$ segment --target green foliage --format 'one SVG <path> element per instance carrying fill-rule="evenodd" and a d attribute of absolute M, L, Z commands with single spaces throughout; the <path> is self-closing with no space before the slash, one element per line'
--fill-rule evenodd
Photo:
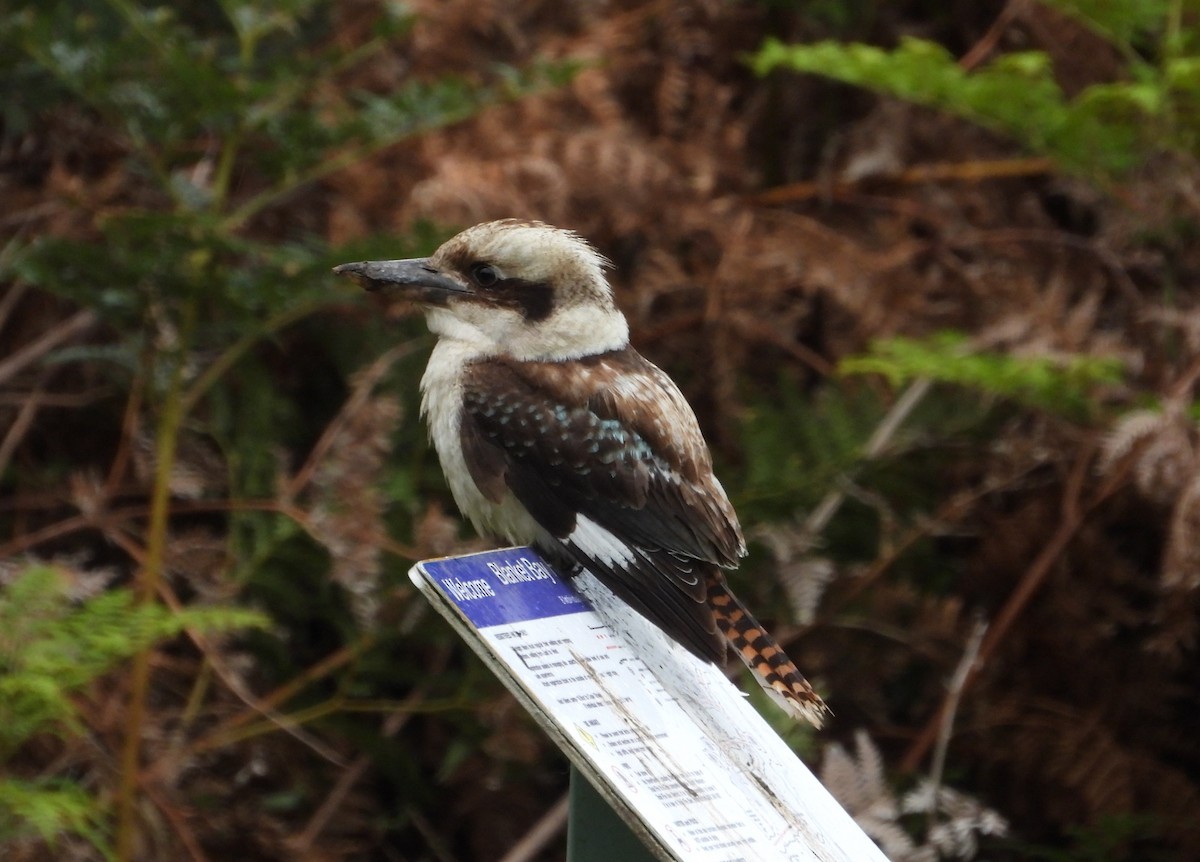
<path fill-rule="evenodd" d="M 1020 356 L 972 350 L 965 336 L 957 333 L 943 333 L 924 341 L 905 338 L 894 338 L 876 342 L 868 354 L 843 360 L 839 367 L 843 374 L 882 374 L 895 387 L 919 378 L 926 378 L 977 390 L 983 393 L 1012 399 L 1026 405 L 1075 417 L 1088 415 L 1095 407 L 1095 387 L 1102 385 L 1119 383 L 1123 367 L 1114 359 L 1077 355 L 1068 357 Z"/>
<path fill-rule="evenodd" d="M 444 235 L 426 225 L 407 237 L 374 237 L 338 250 L 324 238 L 322 180 L 412 136 L 466 118 L 482 108 L 567 80 L 571 64 L 532 61 L 525 68 L 492 67 L 485 75 L 400 79 L 364 73 L 375 60 L 388 67 L 413 20 L 402 4 L 387 2 L 363 14 L 376 14 L 366 38 L 348 48 L 342 10 L 325 0 L 206 0 L 183 4 L 136 0 L 50 0 L 0 10 L 0 151 L 12 152 L 23 135 L 44 143 L 61 183 L 50 182 L 45 163 L 27 167 L 60 218 L 40 234 L 17 234 L 0 254 L 0 282 L 20 282 L 96 312 L 101 322 L 87 343 L 50 354 L 45 363 L 82 363 L 114 396 L 94 408 L 97 473 L 112 469 L 105 443 L 135 432 L 129 443 L 149 454 L 148 518 L 136 521 L 146 557 L 139 565 L 138 595 L 155 596 L 179 522 L 173 466 L 200 472 L 210 540 L 226 543 L 217 575 L 242 601 L 270 607 L 273 626 L 248 638 L 264 679 L 284 681 L 361 635 L 340 587 L 330 581 L 330 554 L 312 534 L 314 480 L 283 487 L 347 398 L 351 376 L 398 338 L 413 338 L 418 325 L 391 325 L 371 314 L 321 314 L 362 295 L 328 271 L 346 260 L 426 254 Z M 80 727 L 73 697 L 98 674 L 135 658 L 119 786 L 99 788 L 115 807 L 115 831 L 93 792 L 70 783 L 35 780 L 0 787 L 0 842 L 19 834 L 80 834 L 102 847 L 113 831 L 116 857 L 130 859 L 136 842 L 137 744 L 148 698 L 148 647 L 182 628 L 242 625 L 259 617 L 226 610 L 172 613 L 118 590 L 73 607 L 48 587 L 51 574 L 36 572 L 9 587 L 0 604 L 0 758 L 9 758 L 34 734 L 70 735 Z M 419 424 L 405 420 L 368 441 L 393 459 L 376 473 L 393 476 L 368 518 L 402 531 L 410 529 L 427 449 Z M 372 695 L 422 673 L 411 649 L 361 683 Z M 6 486 L 18 470 L 41 470 L 14 483 L 47 489 L 69 468 L 14 459 Z M 405 377 L 399 417 L 415 416 L 414 354 L 391 371 Z M 331 692 L 303 686 L 300 708 L 318 703 Z M 331 454 L 351 464 L 359 454 L 344 446 Z M 209 456 L 187 461 L 192 449 Z"/>
<path fill-rule="evenodd" d="M 51 846 L 64 834 L 79 835 L 90 842 L 107 858 L 112 858 L 103 829 L 103 813 L 98 801 L 79 786 L 65 781 L 29 781 L 17 779 L 0 779 L 0 847 L 13 840 L 34 834 Z"/>
<path fill-rule="evenodd" d="M 1004 54 L 980 69 L 965 71 L 945 48 L 929 40 L 906 38 L 892 51 L 868 45 L 828 41 L 805 45 L 787 45 L 773 39 L 767 41 L 751 61 L 760 76 L 780 68 L 817 74 L 946 111 L 1015 137 L 1033 152 L 1052 156 L 1067 170 L 1102 178 L 1117 176 L 1143 163 L 1153 152 L 1165 148 L 1195 155 L 1200 139 L 1200 113 L 1194 110 L 1200 91 L 1200 43 L 1167 26 L 1168 4 L 1121 0 L 1069 3 L 1064 0 L 1056 5 L 1069 7 L 1122 49 L 1129 62 L 1129 80 L 1091 85 L 1069 99 L 1055 80 L 1049 55 L 1038 51 Z M 1133 38 L 1147 32 L 1166 32 L 1157 48 L 1158 64 L 1145 61 L 1132 45 Z"/>
<path fill-rule="evenodd" d="M 741 428 L 745 464 L 739 474 L 745 483 L 735 491 L 737 509 L 749 520 L 771 520 L 786 516 L 796 509 L 811 508 L 839 477 L 855 469 L 862 459 L 863 447 L 884 411 L 877 398 L 867 391 L 825 386 L 814 399 L 784 378 L 771 399 L 756 403 L 747 410 Z"/>
<path fill-rule="evenodd" d="M 991 438 L 998 415 L 980 398 L 977 403 L 952 391 L 934 391 L 921 398 L 889 436 L 885 445 L 871 452 L 873 438 L 891 421 L 889 404 L 878 388 L 850 380 L 801 393 L 785 379 L 771 395 L 752 401 L 739 432 L 745 443 L 743 469 L 720 471 L 738 483 L 727 485 L 744 524 L 771 524 L 797 530 L 835 493 L 846 495 L 818 535 L 804 538 L 818 543 L 822 554 L 842 564 L 873 559 L 882 543 L 918 526 L 944 496 L 947 475 L 970 453 L 974 441 Z M 917 542 L 893 566 L 898 575 L 910 578 L 923 589 L 931 588 L 930 573 L 944 573 L 949 565 L 925 543 Z M 762 558 L 753 553 L 739 574 L 746 583 L 765 584 L 771 576 L 744 576 Z"/>
<path fill-rule="evenodd" d="M 329 36 L 333 7 L 322 0 L 223 0 L 182 5 L 124 0 L 95 4 L 53 0 L 0 13 L 0 73 L 11 85 L 0 98 L 1 135 L 19 135 L 39 118 L 44 124 L 64 117 L 106 143 L 96 149 L 105 168 L 102 182 L 81 167 L 81 188 L 112 183 L 121 190 L 116 200 L 64 197 L 57 203 L 74 215 L 77 229 L 38 236 L 0 258 L 0 281 L 15 278 L 99 312 L 111 341 L 55 353 L 47 362 L 89 361 L 122 395 L 136 390 L 159 426 L 150 430 L 164 466 L 156 480 L 165 483 L 180 428 L 217 446 L 230 473 L 221 480 L 234 497 L 270 495 L 275 489 L 281 451 L 298 452 L 313 442 L 313 424 L 327 418 L 345 392 L 345 375 L 382 351 L 397 331 L 361 326 L 349 337 L 327 318 L 303 355 L 287 354 L 293 387 L 280 386 L 281 334 L 358 294 L 329 276 L 333 264 L 365 257 L 395 257 L 427 252 L 442 236 L 426 227 L 410 237 L 380 237 L 332 250 L 310 224 L 292 218 L 297 199 L 315 194 L 317 181 L 416 134 L 467 117 L 482 107 L 564 81 L 573 66 L 533 62 L 525 69 L 497 68 L 490 80 L 412 77 L 382 92 L 347 83 L 413 24 L 400 4 L 385 3 L 366 41 L 350 49 Z M 231 529 L 242 581 L 253 575 L 295 527 L 277 523 L 279 515 L 235 513 Z"/>
<path fill-rule="evenodd" d="M 293 187 L 418 130 L 466 116 L 497 97 L 495 90 L 452 79 L 429 82 L 411 81 L 385 97 L 362 91 L 344 97 L 331 83 L 348 67 L 380 50 L 388 37 L 409 26 L 412 19 L 388 4 L 374 39 L 350 53 L 320 41 L 331 9 L 320 0 L 294 0 L 285 4 L 238 0 L 183 9 L 122 0 L 82 10 L 70 1 L 38 5 L 0 18 L 0 43 L 7 47 L 14 73 L 65 100 L 81 102 L 124 133 L 145 169 L 153 172 L 161 189 L 180 210 L 222 209 L 237 158 L 250 157 L 272 184 L 235 215 L 240 220 Z M 214 183 L 202 183 L 176 169 L 196 165 L 196 143 L 205 142 L 219 159 Z M 330 162 L 331 148 L 349 146 Z M 20 105 L 7 104 L 10 113 Z"/>
<path fill-rule="evenodd" d="M 283 206 L 324 177 L 416 133 L 467 117 L 482 106 L 560 81 L 568 66 L 541 66 L 500 74 L 493 83 L 473 83 L 451 77 L 429 81 L 411 80 L 384 94 L 335 86 L 338 76 L 380 51 L 411 19 L 389 5 L 373 39 L 350 52 L 323 42 L 329 4 L 308 0 L 280 4 L 238 0 L 183 9 L 123 1 L 83 9 L 68 0 L 0 14 L 0 72 L 54 102 L 81 107 L 125 150 L 125 169 L 137 197 L 112 207 L 94 222 L 98 237 L 41 238 L 19 251 L 0 277 L 13 275 L 96 310 L 125 333 L 119 364 L 129 371 L 145 360 L 155 365 L 149 376 L 161 392 L 190 351 L 219 351 L 218 373 L 256 341 L 341 299 L 330 287 L 329 267 L 345 259 L 310 233 L 293 228 L 284 236 L 264 237 L 248 228 L 254 219 Z M 24 127 L 34 112 L 22 99 L 10 97 L 0 101 L 9 134 Z M 214 381 L 200 378 L 204 390 Z"/>
<path fill-rule="evenodd" d="M 846 500 L 819 536 L 822 552 L 841 562 L 869 558 L 881 542 L 919 523 L 944 496 L 945 476 L 972 451 L 974 441 L 990 439 L 997 423 L 1017 408 L 1036 408 L 1077 420 L 1093 418 L 1099 402 L 1097 389 L 1120 382 L 1123 366 L 1112 360 L 1086 356 L 1024 357 L 970 349 L 967 337 L 950 331 L 925 340 L 897 338 L 876 342 L 868 354 L 844 359 L 838 368 L 844 376 L 880 374 L 896 389 L 926 379 L 959 388 L 934 388 L 919 398 L 888 435 L 886 444 L 868 455 L 869 445 L 881 427 L 891 424 L 890 412 L 875 387 L 848 382 L 806 393 L 784 378 L 763 400 L 752 400 L 741 429 L 744 462 L 739 485 L 729 487 L 739 512 L 747 523 L 796 523 L 798 513 L 810 513 L 833 492 L 846 492 Z M 948 587 L 931 579 L 945 576 L 949 564 L 920 542 L 893 565 L 898 573 L 909 573 L 920 589 L 943 593 Z M 995 410 L 994 398 L 1006 399 L 1009 410 Z M 964 399 L 961 388 L 982 396 Z"/>
<path fill-rule="evenodd" d="M 1114 43 L 1122 46 L 1131 45 L 1161 30 L 1178 3 L 1173 0 L 1041 0 L 1046 4 L 1078 19 Z"/>
<path fill-rule="evenodd" d="M 1156 859 L 1165 860 L 1169 857 L 1130 851 L 1139 842 L 1157 836 L 1160 831 L 1160 825 L 1153 816 L 1133 812 L 1098 818 L 1095 823 L 1068 829 L 1069 843 L 1064 847 L 1044 847 L 1018 843 L 1019 851 L 1024 858 L 1041 862 L 1118 862 L 1132 858 L 1138 858 L 1151 862 Z"/>
<path fill-rule="evenodd" d="M 65 577 L 52 567 L 32 566 L 20 574 L 0 592 L 0 764 L 10 761 L 24 744 L 37 735 L 51 733 L 66 737 L 83 732 L 74 698 L 88 684 L 140 650 L 189 628 L 208 633 L 267 625 L 266 619 L 253 611 L 226 607 L 190 608 L 175 614 L 158 604 L 138 603 L 129 590 L 111 590 L 76 605 L 69 599 Z M 76 785 L 50 778 L 26 780 L 12 778 L 0 781 L 0 844 L 33 831 L 48 842 L 61 833 L 77 833 L 102 846 L 103 809 L 100 802 Z"/>

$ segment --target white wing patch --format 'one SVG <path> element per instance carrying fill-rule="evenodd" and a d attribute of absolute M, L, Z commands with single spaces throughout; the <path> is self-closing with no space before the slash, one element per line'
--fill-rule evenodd
<path fill-rule="evenodd" d="M 565 540 L 587 557 L 598 561 L 610 568 L 628 568 L 637 562 L 635 550 L 611 532 L 582 514 L 577 514 L 575 527 Z"/>

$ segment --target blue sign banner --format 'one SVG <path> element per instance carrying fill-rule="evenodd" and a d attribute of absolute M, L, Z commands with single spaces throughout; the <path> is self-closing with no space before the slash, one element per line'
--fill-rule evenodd
<path fill-rule="evenodd" d="M 460 557 L 424 561 L 420 566 L 433 584 L 457 606 L 470 622 L 479 629 L 589 611 L 590 607 L 575 593 L 566 579 L 531 548 L 519 547 L 496 550 Z"/>

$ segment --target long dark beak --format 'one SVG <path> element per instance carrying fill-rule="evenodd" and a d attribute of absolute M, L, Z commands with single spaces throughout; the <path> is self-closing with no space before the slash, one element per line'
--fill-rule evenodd
<path fill-rule="evenodd" d="M 354 262 L 333 267 L 333 273 L 350 277 L 368 291 L 396 295 L 427 302 L 444 302 L 450 295 L 470 292 L 467 284 L 433 266 L 428 258 Z"/>

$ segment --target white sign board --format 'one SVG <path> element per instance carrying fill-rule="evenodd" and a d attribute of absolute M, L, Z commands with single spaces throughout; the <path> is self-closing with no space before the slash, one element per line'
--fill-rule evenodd
<path fill-rule="evenodd" d="M 574 591 L 573 586 L 530 548 L 513 548 L 419 563 L 410 574 L 413 581 L 520 700 L 570 759 L 659 858 L 690 862 L 768 862 L 772 860 L 840 862 L 887 862 L 882 853 L 717 669 L 672 644 L 656 643 L 649 660 Z M 652 628 L 635 636 L 639 645 L 665 640 Z M 584 586 L 592 596 L 597 582 L 585 575 Z"/>

